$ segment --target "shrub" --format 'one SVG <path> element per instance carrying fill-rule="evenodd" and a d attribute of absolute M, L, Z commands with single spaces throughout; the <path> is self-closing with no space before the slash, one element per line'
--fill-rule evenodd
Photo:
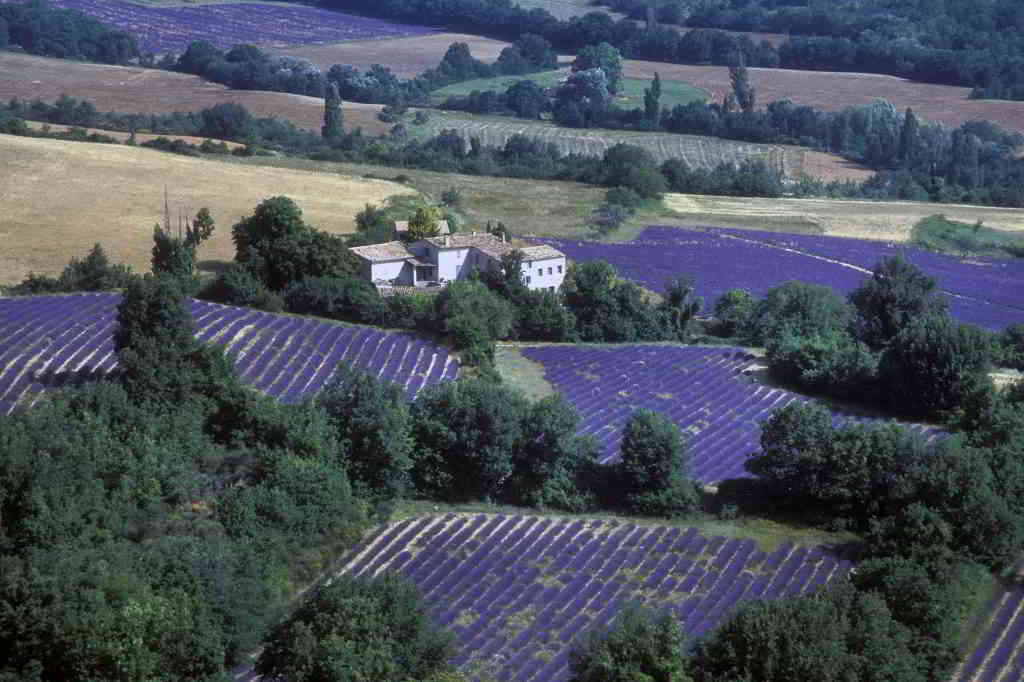
<path fill-rule="evenodd" d="M 388 317 L 387 306 L 373 285 L 358 277 L 307 277 L 290 285 L 283 293 L 286 306 L 289 312 L 314 315 L 339 320 L 345 320 L 378 325 Z"/>
<path fill-rule="evenodd" d="M 284 310 L 284 303 L 281 297 L 273 292 L 243 266 L 233 265 L 210 282 L 199 294 L 199 298 L 226 304 L 256 308 L 270 312 L 280 312 Z"/>

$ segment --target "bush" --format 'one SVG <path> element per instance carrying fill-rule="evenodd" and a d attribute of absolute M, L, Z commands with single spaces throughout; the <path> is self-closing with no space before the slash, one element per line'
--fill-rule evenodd
<path fill-rule="evenodd" d="M 570 682 L 619 682 L 634 681 L 685 682 L 689 679 L 685 671 L 684 634 L 678 620 L 669 612 L 659 613 L 634 607 L 626 607 L 617 618 L 612 627 L 604 631 L 594 630 L 571 647 L 569 655 Z"/>
<path fill-rule="evenodd" d="M 855 312 L 850 324 L 854 335 L 873 349 L 880 349 L 888 344 L 911 323 L 930 316 L 943 317 L 947 314 L 948 304 L 938 288 L 937 281 L 901 257 L 886 258 L 874 267 L 872 276 L 850 294 L 849 299 Z"/>
<path fill-rule="evenodd" d="M 876 388 L 878 357 L 862 343 L 854 339 L 844 331 L 834 330 L 808 336 L 799 336 L 785 329 L 781 335 L 768 342 L 766 356 L 772 375 L 780 381 L 814 393 L 869 402 Z"/>
<path fill-rule="evenodd" d="M 851 311 L 842 299 L 829 287 L 796 281 L 791 281 L 769 290 L 755 305 L 748 327 L 748 341 L 761 346 L 773 339 L 781 337 L 784 332 L 803 337 L 846 329 L 849 323 Z"/>
<path fill-rule="evenodd" d="M 743 289 L 731 289 L 722 294 L 714 304 L 714 314 L 716 322 L 715 329 L 716 335 L 728 338 L 745 335 L 748 331 L 757 300 L 751 293 Z"/>
<path fill-rule="evenodd" d="M 633 513 L 654 516 L 678 516 L 696 511 L 699 503 L 696 486 L 687 477 L 685 444 L 678 426 L 661 415 L 645 409 L 637 409 L 625 426 L 621 448 L 621 461 L 614 465 L 613 488 L 605 493 L 620 498 L 614 501 Z"/>
<path fill-rule="evenodd" d="M 331 319 L 352 321 L 370 324 L 380 324 L 388 317 L 387 306 L 373 285 L 358 277 L 307 277 L 290 285 L 283 293 L 284 301 L 289 312 L 314 315 Z"/>
<path fill-rule="evenodd" d="M 239 265 L 233 265 L 210 282 L 199 294 L 199 298 L 225 304 L 256 308 L 269 312 L 280 312 L 284 310 L 284 303 L 281 297 L 271 291 L 258 279 L 251 274 L 247 268 Z"/>
<path fill-rule="evenodd" d="M 630 188 L 626 187 L 613 187 L 606 192 L 605 199 L 605 203 L 620 206 L 632 211 L 637 209 L 643 204 L 644 200 L 637 192 Z"/>

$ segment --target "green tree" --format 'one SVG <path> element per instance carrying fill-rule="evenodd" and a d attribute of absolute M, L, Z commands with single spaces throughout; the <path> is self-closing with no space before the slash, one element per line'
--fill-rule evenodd
<path fill-rule="evenodd" d="M 408 225 L 408 239 L 414 241 L 437 236 L 440 232 L 439 224 L 441 219 L 441 212 L 439 208 L 435 206 L 420 206 L 416 210 Z"/>
<path fill-rule="evenodd" d="M 650 86 L 644 92 L 644 117 L 649 123 L 652 128 L 656 129 L 660 122 L 661 111 L 660 102 L 660 98 L 662 90 L 660 76 L 656 71 Z"/>
<path fill-rule="evenodd" d="M 208 209 L 204 207 L 197 214 L 194 220 L 185 222 L 184 231 L 176 236 L 171 233 L 169 226 L 161 227 L 158 223 L 154 229 L 154 243 L 151 262 L 153 274 L 164 274 L 185 279 L 194 276 L 196 257 L 196 252 L 201 243 L 211 236 L 216 226 Z"/>
<path fill-rule="evenodd" d="M 386 304 L 372 284 L 359 277 L 346 276 L 344 277 L 306 277 L 292 283 L 283 291 L 283 299 L 289 312 L 370 324 L 380 324 L 384 322 L 388 313 Z"/>
<path fill-rule="evenodd" d="M 577 512 L 585 511 L 593 507 L 593 480 L 597 462 L 597 444 L 592 438 L 577 436 L 579 420 L 574 407 L 560 394 L 541 399 L 530 406 L 524 418 L 522 444 L 513 453 L 513 475 L 505 495 L 510 502 L 540 508 L 553 508 Z"/>
<path fill-rule="evenodd" d="M 608 149 L 602 158 L 600 183 L 609 187 L 623 187 L 631 189 L 643 198 L 658 199 L 667 188 L 666 182 L 651 154 L 643 148 L 623 143 L 617 143 Z"/>
<path fill-rule="evenodd" d="M 593 631 L 579 642 L 574 643 L 569 653 L 570 682 L 689 682 L 690 678 L 685 671 L 684 634 L 678 621 L 671 612 L 657 614 L 652 611 L 628 606 L 617 617 L 612 627 L 603 631 Z"/>
<path fill-rule="evenodd" d="M 653 304 L 637 285 L 620 279 L 614 267 L 603 260 L 571 265 L 562 286 L 564 303 L 576 319 L 579 338 L 584 341 L 615 342 L 646 340 L 661 340 L 669 337 L 663 311 Z"/>
<path fill-rule="evenodd" d="M 469 280 L 452 282 L 437 295 L 434 302 L 435 327 L 441 333 L 448 337 L 456 348 L 465 350 L 464 357 L 474 364 L 488 361 L 493 355 L 493 345 L 495 340 L 508 337 L 512 330 L 516 315 L 511 304 L 494 293 L 480 282 Z"/>
<path fill-rule="evenodd" d="M 988 374 L 992 353 L 990 338 L 979 328 L 967 325 L 956 325 L 948 318 L 934 315 L 907 319 L 904 327 L 898 332 L 882 355 L 879 371 L 884 388 L 893 409 L 910 416 L 932 418 L 947 416 L 973 401 L 986 390 L 989 383 Z"/>
<path fill-rule="evenodd" d="M 400 387 L 396 384 L 379 382 L 369 374 L 353 371 L 344 366 L 339 366 L 332 383 L 316 397 L 316 402 L 330 417 L 335 429 L 348 473 L 357 489 L 363 496 L 390 499 L 404 496 L 410 493 L 413 443 L 410 432 L 410 420 L 408 406 Z"/>
<path fill-rule="evenodd" d="M 232 236 L 236 249 L 236 261 L 246 267 L 272 290 L 277 291 L 304 277 L 335 277 L 358 273 L 358 260 L 346 247 L 340 238 L 307 226 L 303 220 L 301 210 L 290 198 L 279 196 L 265 200 L 257 206 L 252 215 L 242 219 L 232 229 Z"/>
<path fill-rule="evenodd" d="M 748 326 L 748 342 L 757 345 L 764 345 L 772 339 L 780 337 L 784 331 L 803 337 L 846 329 L 850 319 L 850 309 L 840 297 L 829 287 L 796 281 L 791 281 L 769 290 L 756 304 Z"/>
<path fill-rule="evenodd" d="M 602 70 L 607 78 L 608 90 L 613 95 L 618 93 L 621 87 L 622 73 L 622 56 L 618 49 L 605 42 L 594 45 L 589 45 L 582 48 L 578 53 L 572 65 L 572 72 L 583 71 L 598 68 Z"/>
<path fill-rule="evenodd" d="M 891 257 L 883 260 L 874 267 L 871 277 L 849 295 L 849 300 L 855 310 L 851 323 L 851 329 L 854 335 L 873 349 L 881 349 L 890 343 L 898 333 L 912 323 L 925 317 L 946 316 L 948 305 L 935 280 L 901 257 Z"/>
<path fill-rule="evenodd" d="M 825 592 L 775 601 L 750 600 L 741 606 L 709 636 L 697 644 L 690 661 L 690 671 L 695 682 L 716 682 L 720 680 L 755 680 L 759 682 L 789 682 L 793 680 L 814 680 L 818 682 L 845 682 L 849 680 L 890 680 L 894 682 L 924 682 L 928 679 L 921 670 L 911 648 L 912 632 L 895 618 L 895 612 L 877 595 L 840 585 Z"/>
<path fill-rule="evenodd" d="M 703 307 L 703 298 L 695 296 L 694 278 L 690 276 L 678 276 L 667 283 L 662 305 L 669 331 L 677 340 L 685 342 L 690 339 L 692 323 Z"/>
<path fill-rule="evenodd" d="M 725 337 L 743 336 L 747 331 L 757 302 L 757 300 L 751 293 L 743 289 L 730 289 L 719 297 L 714 306 L 714 315 L 716 322 L 716 334 Z"/>
<path fill-rule="evenodd" d="M 631 415 L 624 428 L 620 461 L 614 465 L 613 480 L 614 494 L 620 498 L 623 506 L 630 512 L 653 516 L 678 516 L 695 511 L 699 504 L 697 490 L 687 473 L 687 457 L 684 440 L 678 426 L 661 415 L 646 409 L 638 409 Z"/>
<path fill-rule="evenodd" d="M 909 167 L 914 165 L 917 159 L 920 142 L 920 127 L 916 117 L 909 106 L 905 112 L 903 125 L 901 130 L 899 142 L 899 159 L 903 165 Z"/>
<path fill-rule="evenodd" d="M 844 330 L 833 329 L 803 337 L 785 328 L 780 335 L 768 341 L 766 356 L 772 376 L 783 382 L 810 392 L 868 403 L 876 391 L 878 356 L 859 341 L 855 340 Z"/>
<path fill-rule="evenodd" d="M 738 105 L 743 112 L 749 114 L 753 113 L 756 105 L 756 92 L 754 86 L 750 83 L 748 72 L 743 59 L 741 55 L 738 64 L 729 67 L 729 75 L 732 88 L 732 92 Z"/>
<path fill-rule="evenodd" d="M 422 494 L 453 501 L 465 501 L 497 498 L 502 495 L 511 478 L 517 453 L 522 444 L 524 419 L 530 408 L 526 399 L 515 391 L 482 379 L 470 379 L 436 385 L 423 391 L 411 407 L 411 430 L 416 445 L 413 474 L 417 490 Z"/>
<path fill-rule="evenodd" d="M 336 140 L 343 135 L 343 123 L 342 102 L 336 82 L 330 81 L 327 88 L 327 92 L 324 103 L 324 122 L 321 130 L 322 138 L 328 141 Z"/>
<path fill-rule="evenodd" d="M 431 627 L 426 606 L 415 587 L 396 576 L 385 574 L 373 579 L 340 575 L 313 591 L 292 615 L 269 634 L 255 668 L 258 673 L 273 679 L 285 679 L 295 682 L 347 682 L 353 680 L 388 682 L 414 682 L 427 679 L 449 670 L 448 660 L 454 655 L 454 639 L 450 633 Z"/>

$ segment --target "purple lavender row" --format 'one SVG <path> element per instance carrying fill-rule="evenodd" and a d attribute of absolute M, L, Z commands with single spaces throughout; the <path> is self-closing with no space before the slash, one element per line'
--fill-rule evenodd
<path fill-rule="evenodd" d="M 554 682 L 567 679 L 566 654 L 573 640 L 593 627 L 611 623 L 625 605 L 639 601 L 660 609 L 670 609 L 693 637 L 709 632 L 740 604 L 751 599 L 771 599 L 816 591 L 845 576 L 851 564 L 824 547 L 804 547 L 786 543 L 767 553 L 750 540 L 705 536 L 697 530 L 600 521 L 496 515 L 450 516 L 403 521 L 382 530 L 376 539 L 354 551 L 344 570 L 358 575 L 392 569 L 415 583 L 426 596 L 434 621 L 455 631 L 462 656 L 455 662 L 465 669 L 484 663 L 494 663 L 496 679 Z"/>
<path fill-rule="evenodd" d="M 355 368 L 374 371 L 381 379 L 398 383 L 411 401 L 422 388 L 458 377 L 458 363 L 441 348 L 411 336 L 308 318 L 272 314 L 200 301 L 190 301 L 196 336 L 201 342 L 220 344 L 235 362 L 242 380 L 264 393 L 285 402 L 297 402 L 323 389 L 331 380 L 340 362 Z M 112 339 L 120 297 L 115 294 L 79 294 L 64 296 L 0 298 L 0 415 L 36 402 L 46 390 L 108 374 L 117 364 Z"/>
<path fill-rule="evenodd" d="M 1024 320 L 1024 259 L 965 261 L 904 246 L 844 238 L 722 229 L 687 229 L 671 227 L 650 227 L 629 243 L 606 243 L 560 239 L 537 239 L 532 241 L 554 245 L 576 261 L 605 260 L 617 267 L 623 276 L 659 293 L 669 279 L 681 275 L 694 275 L 697 294 L 705 299 L 705 311 L 727 290 L 742 287 L 757 295 L 792 279 L 828 286 L 845 295 L 860 285 L 871 269 L 881 258 L 901 253 L 938 280 L 940 286 L 948 295 L 953 318 L 996 330 Z"/>
<path fill-rule="evenodd" d="M 392 23 L 384 20 L 357 16 L 301 5 L 290 6 L 256 3 L 214 4 L 190 7 L 151 7 L 121 0 L 51 0 L 56 7 L 78 10 L 105 23 L 135 36 L 143 53 L 182 53 L 192 41 L 206 40 L 222 50 L 241 44 L 303 45 L 376 38 L 393 38 L 427 34 L 433 31 L 424 27 Z"/>
<path fill-rule="evenodd" d="M 741 349 L 640 345 L 601 348 L 574 346 L 542 346 L 523 348 L 523 355 L 545 366 L 545 378 L 573 404 L 580 418 L 580 432 L 597 437 L 601 449 L 600 460 L 606 463 L 618 458 L 623 428 L 633 411 L 642 407 L 662 414 L 687 433 L 690 475 L 703 483 L 712 484 L 725 479 L 748 476 L 743 467 L 747 457 L 758 449 L 761 424 L 776 410 L 792 402 L 810 400 L 787 390 L 760 385 L 742 375 L 755 359 Z M 835 423 L 866 420 L 834 412 Z M 915 427 L 925 437 L 942 436 L 938 430 Z"/>

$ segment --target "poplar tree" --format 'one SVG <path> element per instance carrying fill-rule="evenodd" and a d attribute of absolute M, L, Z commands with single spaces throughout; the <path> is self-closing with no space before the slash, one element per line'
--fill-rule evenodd
<path fill-rule="evenodd" d="M 661 83 L 659 74 L 655 72 L 650 88 L 644 90 L 644 103 L 645 119 L 651 123 L 655 128 L 658 125 L 660 117 L 660 107 Z"/>
<path fill-rule="evenodd" d="M 325 99 L 324 116 L 324 124 L 322 127 L 322 137 L 326 140 L 331 140 L 336 139 L 341 136 L 343 132 L 342 125 L 343 121 L 342 102 L 336 83 L 331 82 Z"/>

